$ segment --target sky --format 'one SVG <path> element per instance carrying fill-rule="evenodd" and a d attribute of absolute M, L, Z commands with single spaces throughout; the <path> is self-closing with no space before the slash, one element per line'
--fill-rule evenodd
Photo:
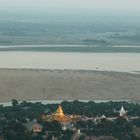
<path fill-rule="evenodd" d="M 119 16 L 124 14 L 125 15 L 139 16 L 140 10 L 140 0 L 0 0 L 0 18 L 2 18 L 4 14 L 5 15 L 12 17 L 15 15 L 23 16 L 25 18 L 31 16 L 33 17 L 33 15 L 36 16 L 38 15 L 38 17 L 42 15 L 60 15 L 58 16 L 65 15 L 70 15 L 68 14 L 75 15 L 97 15 L 97 16 L 101 14 L 102 15 L 111 15 L 109 14 L 115 15 L 115 14 L 119 15 Z"/>
<path fill-rule="evenodd" d="M 5 10 L 21 10 L 25 11 L 29 9 L 36 10 L 57 11 L 58 13 L 58 10 L 63 11 L 69 11 L 69 12 L 73 10 L 88 10 L 92 11 L 96 10 L 105 11 L 105 10 L 110 11 L 126 11 L 135 12 L 139 11 L 140 4 L 140 0 L 0 0 L 0 9 Z"/>

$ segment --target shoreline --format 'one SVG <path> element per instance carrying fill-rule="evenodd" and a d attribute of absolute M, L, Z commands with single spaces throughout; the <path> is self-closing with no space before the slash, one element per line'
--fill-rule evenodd
<path fill-rule="evenodd" d="M 37 72 L 42 71 L 51 71 L 49 72 L 58 71 L 71 71 L 75 72 L 73 71 L 78 72 L 84 72 L 82 73 L 86 72 L 90 73 L 91 72 L 92 73 L 93 72 L 97 73 L 95 72 L 99 73 L 97 72 L 101 73 L 99 72 L 105 73 L 103 72 L 108 73 L 113 73 L 128 74 L 132 74 L 140 76 L 138 75 L 140 75 L 140 71 L 120 71 L 106 70 L 98 70 L 94 69 L 96 70 L 92 69 L 94 70 L 82 69 L 49 69 L 43 68 L 45 69 L 37 68 L 0 68 L 0 70 L 7 70 L 11 71 L 9 70 L 22 71 L 39 71 Z"/>
<path fill-rule="evenodd" d="M 140 53 L 140 46 L 133 46 L 119 45 L 109 46 L 105 47 L 107 46 L 85 45 L 18 45 L 2 46 L 1 44 L 0 48 L 0 52 L 31 52 L 55 52 L 72 53 Z"/>
<path fill-rule="evenodd" d="M 103 47 L 99 47 L 95 45 L 81 44 L 41 44 L 43 45 L 39 44 L 40 45 L 32 44 L 28 45 L 26 44 L 22 44 L 20 45 L 0 45 L 0 48 L 13 48 L 28 47 L 92 47 L 101 48 L 105 48 Z M 112 45 L 109 47 L 122 48 L 140 48 L 140 45 Z"/>
<path fill-rule="evenodd" d="M 26 102 L 36 103 L 49 104 L 60 104 L 64 101 L 66 101 L 71 102 L 75 100 L 27 100 Z M 125 102 L 136 103 L 138 102 L 134 102 L 129 100 L 78 100 L 79 102 L 83 102 L 88 103 L 86 102 L 92 101 L 96 103 L 106 103 L 111 101 L 114 102 Z M 7 106 L 12 106 L 12 101 L 0 101 L 0 105 Z M 20 103 L 21 103 L 25 100 L 21 101 L 21 100 L 17 102 Z"/>

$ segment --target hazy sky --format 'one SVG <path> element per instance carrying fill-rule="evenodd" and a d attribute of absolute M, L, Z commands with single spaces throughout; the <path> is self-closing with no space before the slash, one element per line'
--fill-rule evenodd
<path fill-rule="evenodd" d="M 128 11 L 132 12 L 136 12 L 139 11 L 140 7 L 140 0 L 0 0 L 0 9 L 3 10 L 25 10 L 25 11 L 29 9 L 36 10 L 41 10 L 56 11 L 61 10 L 59 11 L 64 11 L 81 10 L 98 10 L 105 11 L 103 10 L 114 11 L 124 11 L 128 12 Z"/>
<path fill-rule="evenodd" d="M 116 17 L 114 16 L 123 17 L 127 15 L 132 17 L 135 16 L 138 18 L 140 15 L 139 16 L 140 10 L 140 0 L 0 0 L 0 19 L 9 19 L 16 20 L 20 19 L 27 20 L 34 20 L 32 19 L 38 20 L 38 21 L 42 19 L 42 20 L 46 19 L 48 20 L 52 19 L 54 20 L 59 18 L 59 20 L 65 20 L 66 17 L 69 20 L 71 16 L 71 18 L 80 19 L 79 21 L 81 21 L 81 19 L 89 18 L 90 20 L 91 16 L 106 17 L 111 15 L 112 18 L 112 14 L 114 19 L 116 19 Z"/>

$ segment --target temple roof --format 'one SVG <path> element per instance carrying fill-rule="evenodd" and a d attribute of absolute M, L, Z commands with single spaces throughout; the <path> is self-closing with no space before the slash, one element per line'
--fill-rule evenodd
<path fill-rule="evenodd" d="M 123 106 L 122 106 L 119 112 L 120 114 L 120 116 L 125 116 L 127 112 L 128 111 L 125 111 Z"/>
<path fill-rule="evenodd" d="M 58 121 L 61 122 L 69 122 L 71 120 L 70 117 L 69 117 L 65 115 L 61 106 L 60 104 L 57 110 L 55 114 L 54 112 L 53 118 L 52 116 L 53 119 Z"/>
<path fill-rule="evenodd" d="M 62 109 L 61 105 L 60 104 L 56 112 L 58 114 L 64 114 L 63 110 Z"/>

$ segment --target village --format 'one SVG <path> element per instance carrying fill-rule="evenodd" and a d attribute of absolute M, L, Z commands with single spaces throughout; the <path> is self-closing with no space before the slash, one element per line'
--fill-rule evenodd
<path fill-rule="evenodd" d="M 138 132 L 140 128 L 140 110 L 135 110 L 135 112 L 133 115 L 131 108 L 136 109 L 134 108 L 140 105 L 135 104 L 124 102 L 113 103 L 113 102 L 106 103 L 99 103 L 97 104 L 91 101 L 87 103 L 83 103 L 79 101 L 74 101 L 70 102 L 64 101 L 60 104 L 54 104 L 44 105 L 40 103 L 32 103 L 24 101 L 19 104 L 17 100 L 12 100 L 13 106 L 4 107 L 0 105 L 0 140 L 19 140 L 19 136 L 21 140 L 67 140 L 98 140 L 102 139 L 111 140 L 125 140 L 122 138 L 130 139 L 135 138 L 135 140 L 139 140 L 140 138 Z M 110 103 L 110 107 L 114 108 L 113 104 L 119 105 L 123 105 L 119 109 L 115 109 L 111 111 L 106 110 L 102 115 L 100 111 L 102 107 L 106 108 Z M 96 108 L 96 115 L 92 114 L 90 116 L 90 108 Z M 84 111 L 84 107 L 89 108 L 87 114 Z M 75 111 L 79 109 L 79 113 Z M 75 108 L 71 107 L 75 105 Z M 106 115 L 109 114 L 111 115 Z"/>

